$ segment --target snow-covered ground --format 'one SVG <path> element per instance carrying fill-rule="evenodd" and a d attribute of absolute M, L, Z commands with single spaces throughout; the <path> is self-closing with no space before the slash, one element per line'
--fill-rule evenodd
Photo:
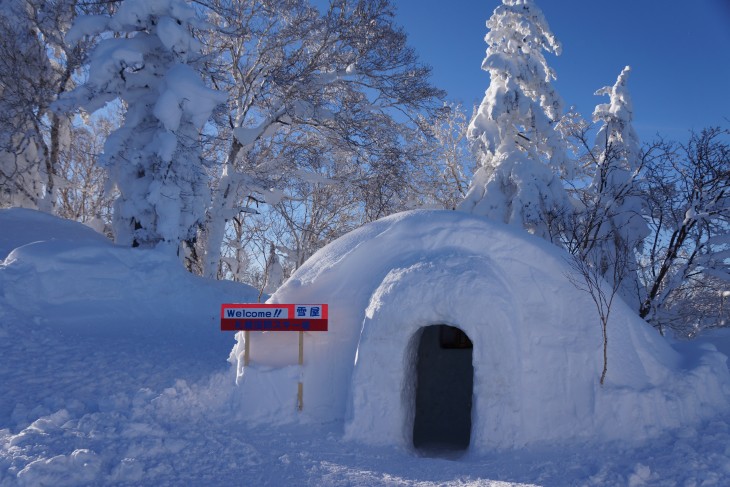
<path fill-rule="evenodd" d="M 115 247 L 86 227 L 27 210 L 0 210 L 0 294 L 0 486 L 21 485 L 434 485 L 492 486 L 639 485 L 730 486 L 730 410 L 719 410 L 716 418 L 663 433 L 644 443 L 581 441 L 541 444 L 517 450 L 465 454 L 460 458 L 425 458 L 403 448 L 367 446 L 344 440 L 341 421 L 317 425 L 253 426 L 240 419 L 239 411 L 257 398 L 243 398 L 236 392 L 234 367 L 226 361 L 235 342 L 232 334 L 219 331 L 219 303 L 256 301 L 259 292 L 248 287 L 196 278 L 186 273 L 179 263 L 155 252 Z M 730 351 L 730 333 L 718 331 L 712 336 L 674 346 L 687 357 L 698 353 L 708 342 Z"/>

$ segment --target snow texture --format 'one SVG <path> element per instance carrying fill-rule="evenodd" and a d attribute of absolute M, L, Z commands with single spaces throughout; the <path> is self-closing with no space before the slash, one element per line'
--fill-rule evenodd
<path fill-rule="evenodd" d="M 268 333 L 251 335 L 251 367 L 242 368 L 243 333 L 231 359 L 237 361 L 241 396 L 260 398 L 243 414 L 249 421 L 284 422 L 346 421 L 346 437 L 369 444 L 412 447 L 415 345 L 423 326 L 445 324 L 461 328 L 474 344 L 474 384 L 472 418 L 472 447 L 479 451 L 519 447 L 541 442 L 585 439 L 638 441 L 653 437 L 665 430 L 699 422 L 727 404 L 730 382 L 724 355 L 710 351 L 692 364 L 684 363 L 665 341 L 622 302 L 615 303 L 608 326 L 609 341 L 608 374 L 604 388 L 599 385 L 602 357 L 601 329 L 590 296 L 578 290 L 570 283 L 568 257 L 550 244 L 510 228 L 459 212 L 423 211 L 400 214 L 366 225 L 319 251 L 268 300 L 273 303 L 330 303 L 330 331 L 305 333 L 303 379 L 305 385 L 305 411 L 297 415 L 292 406 L 295 394 L 263 398 L 261 384 L 274 384 L 277 390 L 288 381 L 288 391 L 296 391 L 297 334 Z"/>
<path fill-rule="evenodd" d="M 221 302 L 255 302 L 259 292 L 246 286 L 197 278 L 182 271 L 178 261 L 155 250 L 121 248 L 84 226 L 30 210 L 0 209 L 0 260 L 0 284 L 0 486 L 151 486 L 170 485 L 453 486 L 487 487 L 656 485 L 669 486 L 730 485 L 730 411 L 723 405 L 716 416 L 700 424 L 689 423 L 653 437 L 650 442 L 613 442 L 574 439 L 501 452 L 479 453 L 473 450 L 458 459 L 428 458 L 392 445 L 372 446 L 343 439 L 343 422 L 291 424 L 278 428 L 274 422 L 258 425 L 246 419 L 254 409 L 259 417 L 278 398 L 294 407 L 292 384 L 299 376 L 298 366 L 274 368 L 256 364 L 246 371 L 247 390 L 262 393 L 262 397 L 241 394 L 224 359 L 234 341 L 232 334 L 219 332 L 218 319 Z M 332 273 L 340 257 L 343 270 L 357 270 L 370 277 L 394 262 L 389 253 L 363 255 L 369 240 L 400 234 L 392 220 L 370 226 L 334 244 L 308 267 L 306 275 L 342 295 L 341 301 L 368 306 L 368 299 L 354 299 L 362 291 L 338 287 L 347 280 Z M 700 365 L 716 355 L 714 345 L 730 351 L 730 334 L 720 329 L 698 341 L 675 344 L 684 372 L 670 371 L 664 393 L 682 388 L 685 374 L 694 374 L 699 387 L 711 387 Z M 414 239 L 404 238 L 404 248 L 416 259 L 439 241 L 457 242 L 456 236 L 446 235 L 439 214 L 423 213 L 435 223 L 419 252 Z M 535 365 L 543 347 L 536 345 L 511 361 Z M 708 398 L 690 386 L 681 393 L 702 402 Z M 305 382 L 305 413 L 316 391 Z M 478 289 L 469 290 L 475 301 L 490 299 Z M 690 412 L 658 410 L 654 413 L 687 416 Z M 542 244 L 519 244 L 516 254 Z M 671 357 L 679 357 L 662 343 L 657 347 Z M 342 338 L 342 326 L 332 322 L 332 331 Z M 497 247 L 522 241 L 497 239 Z M 637 419 L 642 415 L 629 410 L 626 421 Z M 477 225 L 472 219 L 464 218 L 462 227 Z M 546 281 L 545 292 L 552 293 L 554 281 Z M 311 334 L 306 337 L 307 348 L 316 341 Z M 337 317 L 348 317 L 338 305 Z M 516 330 L 504 329 L 502 335 L 516 334 Z M 568 314 L 582 313 L 579 305 Z M 548 269 L 554 263 L 546 252 Z M 379 293 L 385 306 L 386 293 Z"/>

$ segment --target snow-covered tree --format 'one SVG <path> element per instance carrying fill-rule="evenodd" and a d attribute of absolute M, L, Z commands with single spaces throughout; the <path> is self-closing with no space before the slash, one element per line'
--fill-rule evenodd
<path fill-rule="evenodd" d="M 221 244 L 232 219 L 242 212 L 249 211 L 252 199 L 272 206 L 289 197 L 297 198 L 296 191 L 289 191 L 287 184 L 307 172 L 298 167 L 298 158 L 291 158 L 287 145 L 311 144 L 308 151 L 318 150 L 344 157 L 358 165 L 357 173 L 349 180 L 351 193 L 359 195 L 368 220 L 401 208 L 407 186 L 401 182 L 408 176 L 408 164 L 415 157 L 414 147 L 403 143 L 406 132 L 417 130 L 417 113 L 437 108 L 434 101 L 443 94 L 428 83 L 429 69 L 419 63 L 414 51 L 406 43 L 406 35 L 393 23 L 393 7 L 388 0 L 333 0 L 323 13 L 304 0 L 207 0 L 211 21 L 217 30 L 203 39 L 210 57 L 207 71 L 214 86 L 229 93 L 228 111 L 218 118 L 219 136 L 231 144 L 220 151 L 224 159 L 206 224 L 205 275 L 219 276 Z"/>
<path fill-rule="evenodd" d="M 104 142 L 111 132 L 119 126 L 120 120 L 116 113 L 108 112 L 105 116 L 93 117 L 86 117 L 86 123 L 74 125 L 71 129 L 70 138 L 72 142 L 61 154 L 58 169 L 60 181 L 57 185 L 58 200 L 55 213 L 61 217 L 85 223 L 111 236 L 112 207 L 115 196 L 107 184 L 107 172 L 98 162 L 99 155 L 103 152 Z"/>
<path fill-rule="evenodd" d="M 439 117 L 429 124 L 429 132 L 420 137 L 419 142 L 424 149 L 424 154 L 419 159 L 416 169 L 409 178 L 409 190 L 413 196 L 409 204 L 413 207 L 429 207 L 455 209 L 467 194 L 470 179 L 474 173 L 474 159 L 469 152 L 466 136 L 468 119 L 461 104 L 444 104 Z"/>
<path fill-rule="evenodd" d="M 0 3 L 0 206 L 25 206 L 53 212 L 57 199 L 57 188 L 63 178 L 58 172 L 62 151 L 70 146 L 70 121 L 66 116 L 52 112 L 49 107 L 59 94 L 73 88 L 73 73 L 77 70 L 88 46 L 85 42 L 72 47 L 63 43 L 63 37 L 77 13 L 102 11 L 108 5 L 72 0 L 6 0 Z"/>
<path fill-rule="evenodd" d="M 649 231 L 644 215 L 644 206 L 636 180 L 642 165 L 640 142 L 632 124 L 633 118 L 633 108 L 627 85 L 630 68 L 626 66 L 618 77 L 615 84 L 598 90 L 595 95 L 609 95 L 609 102 L 595 107 L 592 120 L 599 125 L 594 145 L 587 152 L 588 171 L 592 173 L 592 180 L 589 186 L 580 192 L 580 198 L 583 204 L 578 214 L 575 228 L 576 240 L 573 244 L 575 252 L 581 260 L 587 260 L 596 268 L 599 275 L 612 282 L 618 280 L 621 284 L 618 294 L 637 311 L 640 293 L 637 272 L 636 252 Z M 587 148 L 586 131 L 579 138 Z"/>
<path fill-rule="evenodd" d="M 552 241 L 556 237 L 569 205 L 560 177 L 560 173 L 570 173 L 564 142 L 556 126 L 561 117 L 562 102 L 550 83 L 556 76 L 545 60 L 543 51 L 559 55 L 561 47 L 551 31 L 541 11 L 532 0 L 504 0 L 487 22 L 488 32 L 485 38 L 488 48 L 481 68 L 490 73 L 490 83 L 482 102 L 470 124 L 467 135 L 480 166 L 473 179 L 467 195 L 459 209 L 516 225 L 523 226 L 532 233 Z"/>
<path fill-rule="evenodd" d="M 280 222 L 279 226 L 283 231 L 273 239 L 286 257 L 287 268 L 293 271 L 299 267 L 319 249 L 363 223 L 362 200 L 355 187 L 354 179 L 362 175 L 347 153 L 332 152 L 331 148 L 304 138 L 298 143 L 291 140 L 286 149 L 287 157 L 296 162 L 296 168 L 285 181 L 286 197 L 270 208 L 268 217 Z"/>
<path fill-rule="evenodd" d="M 647 158 L 646 175 L 642 182 L 644 199 L 648 208 L 649 225 L 652 233 L 645 246 L 640 264 L 640 273 L 645 292 L 639 310 L 640 315 L 662 331 L 668 326 L 679 330 L 683 333 L 694 333 L 700 328 L 720 322 L 725 294 L 730 286 L 730 267 L 727 260 L 730 255 L 730 145 L 727 141 L 730 131 L 719 128 L 711 128 L 693 134 L 687 144 L 681 145 L 663 142 L 654 144 L 652 156 Z"/>
<path fill-rule="evenodd" d="M 105 143 L 103 161 L 119 194 L 114 206 L 114 231 L 117 242 L 134 246 L 163 246 L 176 253 L 181 242 L 194 240 L 209 201 L 208 180 L 201 152 L 201 130 L 215 106 L 225 101 L 225 94 L 207 88 L 196 71 L 200 46 L 191 31 L 207 27 L 194 8 L 184 0 L 125 0 L 112 16 L 91 16 L 79 18 L 66 39 L 72 43 L 90 34 L 107 34 L 96 46 L 90 60 L 88 80 L 63 100 L 59 107 L 79 106 L 92 112 L 102 108 L 110 101 L 121 100 L 127 108 L 122 126 L 111 134 Z"/>
<path fill-rule="evenodd" d="M 0 84 L 0 206 L 21 206 L 37 208 L 44 197 L 44 186 L 48 179 L 45 166 L 42 162 L 41 136 L 30 109 L 44 103 L 41 93 L 36 92 L 33 80 L 49 75 L 51 67 L 35 28 L 30 20 L 30 6 L 26 1 L 4 1 L 0 9 Z"/>
<path fill-rule="evenodd" d="M 272 242 L 269 251 L 269 257 L 267 261 L 265 276 L 265 285 L 263 289 L 263 293 L 272 294 L 281 286 L 284 281 L 284 271 L 279 261 L 279 257 L 276 253 L 276 247 Z"/>

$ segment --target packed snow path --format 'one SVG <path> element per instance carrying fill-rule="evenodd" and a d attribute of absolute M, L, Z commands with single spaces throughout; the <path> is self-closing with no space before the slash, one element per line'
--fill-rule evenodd
<path fill-rule="evenodd" d="M 22 318 L 5 312 L 2 317 L 5 326 L 1 349 L 4 364 L 0 372 L 3 389 L 0 470 L 0 485 L 356 485 L 406 485 L 433 486 L 447 483 L 466 486 L 565 485 L 727 485 L 730 479 L 730 417 L 726 416 L 695 429 L 678 430 L 644 446 L 570 444 L 496 454 L 485 457 L 465 457 L 458 460 L 420 458 L 409 452 L 395 449 L 364 447 L 340 440 L 341 432 L 331 425 L 312 429 L 259 427 L 252 430 L 237 422 L 229 405 L 226 385 L 231 377 L 227 366 L 190 346 L 162 346 L 164 340 L 141 347 L 139 341 L 51 334 L 44 329 L 21 333 Z"/>

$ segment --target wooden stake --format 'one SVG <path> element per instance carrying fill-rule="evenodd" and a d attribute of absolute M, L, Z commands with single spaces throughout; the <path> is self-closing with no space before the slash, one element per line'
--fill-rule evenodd
<path fill-rule="evenodd" d="M 244 349 L 244 366 L 246 367 L 249 365 L 250 347 L 249 330 L 245 330 L 244 333 L 244 342 L 245 340 Z"/>
<path fill-rule="evenodd" d="M 304 349 L 303 345 L 304 337 L 303 331 L 299 331 L 299 355 L 300 377 L 300 381 L 298 382 L 297 405 L 299 411 L 303 410 L 303 386 L 302 377 L 303 371 L 302 369 L 303 365 L 304 353 Z"/>

